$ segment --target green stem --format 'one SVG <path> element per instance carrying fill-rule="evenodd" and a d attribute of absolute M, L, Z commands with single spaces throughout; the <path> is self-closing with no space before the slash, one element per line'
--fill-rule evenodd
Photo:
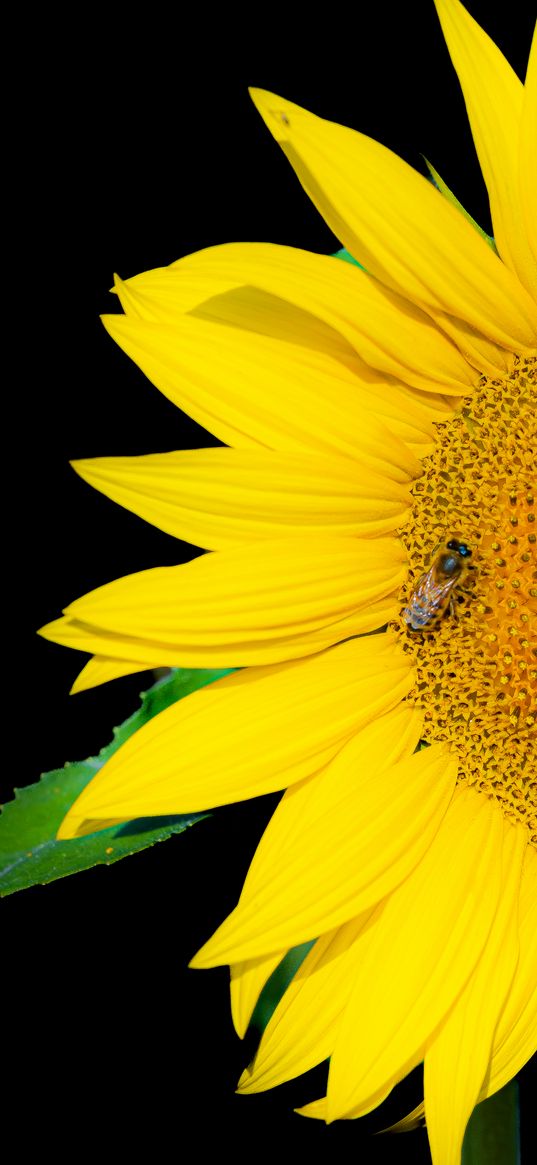
<path fill-rule="evenodd" d="M 467 1126 L 462 1153 L 462 1165 L 520 1165 L 520 1150 L 518 1092 L 518 1083 L 514 1080 L 475 1108 Z"/>

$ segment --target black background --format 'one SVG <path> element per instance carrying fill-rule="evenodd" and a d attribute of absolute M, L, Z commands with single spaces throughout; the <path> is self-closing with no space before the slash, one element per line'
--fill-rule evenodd
<path fill-rule="evenodd" d="M 76 17 L 40 16 L 12 42 L 19 77 L 13 133 L 13 216 L 4 225 L 14 244 L 21 286 L 15 318 L 21 333 L 5 340 L 15 357 L 5 391 L 15 410 L 4 439 L 10 463 L 5 498 L 5 519 L 14 518 L 5 621 L 15 629 L 14 648 L 4 661 L 7 678 L 27 707 L 10 764 L 3 769 L 4 798 L 43 771 L 95 753 L 110 739 L 111 728 L 132 711 L 150 677 L 133 676 L 72 698 L 67 693 L 83 657 L 37 638 L 34 631 L 75 597 L 119 575 L 188 558 L 194 553 L 95 493 L 69 469 L 69 458 L 151 452 L 216 443 L 160 395 L 103 331 L 98 313 L 117 310 L 108 290 L 114 270 L 124 278 L 214 243 L 270 240 L 328 253 L 339 245 L 314 210 L 248 98 L 248 84 L 272 89 L 315 112 L 373 135 L 418 168 L 425 153 L 478 220 L 489 229 L 487 204 L 457 84 L 431 1 L 417 0 L 411 5 L 387 4 L 330 7 L 317 14 L 290 8 L 201 10 L 77 8 Z M 188 972 L 187 961 L 235 903 L 251 855 L 275 799 L 227 808 L 184 835 L 120 863 L 12 896 L 2 902 L 6 1008 L 15 1026 L 11 1080 L 29 1090 L 36 1116 L 18 1130 L 24 1139 L 34 1130 L 49 1151 L 148 1151 L 156 1159 L 185 1154 L 184 1138 L 195 1137 L 195 1153 L 231 1149 L 243 1161 L 260 1151 L 348 1154 L 360 1162 L 429 1161 L 424 1135 L 371 1140 L 370 1131 L 399 1117 L 419 1099 L 419 1079 L 403 1087 L 382 1117 L 325 1128 L 292 1114 L 292 1107 L 322 1094 L 323 1074 L 250 1099 L 233 1094 L 245 1056 L 230 1024 L 226 971 Z M 511 3 L 495 16 L 485 0 L 468 4 L 523 77 L 532 27 L 532 5 Z M 529 1070 L 522 1074 L 524 1112 L 529 1108 Z"/>

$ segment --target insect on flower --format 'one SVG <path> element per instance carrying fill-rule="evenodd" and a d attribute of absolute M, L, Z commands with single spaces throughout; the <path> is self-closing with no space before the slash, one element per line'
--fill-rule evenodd
<path fill-rule="evenodd" d="M 454 587 L 464 580 L 469 567 L 468 560 L 473 553 L 466 543 L 452 537 L 444 546 L 441 552 L 436 555 L 428 571 L 420 577 L 403 612 L 403 618 L 413 632 L 424 628 L 431 629 L 441 617 L 449 604 L 451 613 L 455 613 L 453 594 Z"/>

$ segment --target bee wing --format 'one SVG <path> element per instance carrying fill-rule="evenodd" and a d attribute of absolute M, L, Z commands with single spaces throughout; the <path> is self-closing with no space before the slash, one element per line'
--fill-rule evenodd
<path fill-rule="evenodd" d="M 432 568 L 419 579 L 412 596 L 412 601 L 420 605 L 424 605 L 431 608 L 438 609 L 443 603 L 449 594 L 456 580 L 452 578 L 440 581 L 436 576 L 434 568 Z"/>
<path fill-rule="evenodd" d="M 418 630 L 434 623 L 435 619 L 442 611 L 454 583 L 454 579 L 438 580 L 435 564 L 429 571 L 419 578 L 408 605 L 403 612 L 403 616 L 408 625 L 414 630 Z"/>

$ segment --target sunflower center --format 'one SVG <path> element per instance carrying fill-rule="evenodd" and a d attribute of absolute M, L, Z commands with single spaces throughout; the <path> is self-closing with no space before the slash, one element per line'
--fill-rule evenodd
<path fill-rule="evenodd" d="M 423 476 L 414 484 L 412 514 L 400 535 L 409 555 L 410 571 L 400 599 L 407 605 L 420 578 L 430 567 L 438 548 L 455 536 L 472 548 L 471 566 L 460 582 L 454 581 L 443 615 L 421 631 L 411 631 L 401 616 L 396 624 L 405 651 L 413 655 L 417 681 L 409 699 L 424 712 L 424 741 L 448 741 L 459 758 L 459 780 L 500 801 L 508 818 L 525 824 L 537 846 L 537 653 L 535 627 L 537 604 L 537 523 L 535 519 L 535 456 L 537 448 L 537 359 L 523 355 L 515 357 L 511 373 L 501 380 L 484 377 L 451 420 L 437 424 L 437 442 L 434 452 L 423 460 Z"/>

